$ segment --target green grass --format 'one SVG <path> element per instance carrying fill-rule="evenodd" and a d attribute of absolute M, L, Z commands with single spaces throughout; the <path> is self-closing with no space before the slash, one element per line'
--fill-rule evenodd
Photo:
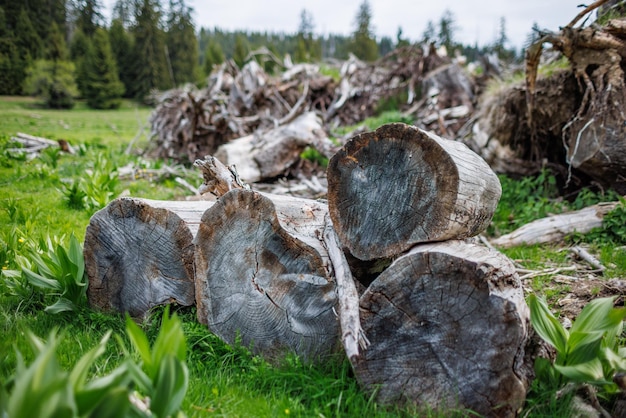
<path fill-rule="evenodd" d="M 165 162 L 149 162 L 123 152 L 128 144 L 146 124 L 151 110 L 126 101 L 121 109 L 113 111 L 91 111 L 80 102 L 72 111 L 54 111 L 41 108 L 34 100 L 27 98 L 0 97 L 0 218 L 0 263 L 4 271 L 17 269 L 17 258 L 25 255 L 29 242 L 53 236 L 66 243 L 72 233 L 82 242 L 90 217 L 97 208 L 82 205 L 80 198 L 72 204 L 72 185 L 87 177 L 89 172 L 104 173 L 127 164 L 159 166 Z M 188 340 L 188 364 L 190 372 L 190 387 L 183 405 L 184 412 L 190 417 L 219 416 L 314 416 L 318 417 L 465 416 L 467 411 L 420 411 L 379 406 L 359 389 L 348 362 L 341 356 L 316 366 L 304 364 L 294 357 L 287 357 L 279 367 L 270 365 L 241 347 L 229 347 L 196 321 L 195 308 L 177 308 Z M 26 289 L 20 297 L 14 296 L 0 283 L 0 373 L 0 381 L 4 381 L 14 372 L 16 361 L 15 348 L 23 354 L 27 362 L 33 358 L 25 335 L 28 329 L 45 338 L 53 327 L 58 327 L 64 336 L 59 352 L 61 366 L 70 368 L 80 356 L 96 345 L 109 328 L 124 339 L 124 317 L 99 313 L 80 306 L 77 312 L 53 315 L 43 312 L 43 296 Z M 517 181 L 502 177 L 503 196 L 488 234 L 499 235 L 544 215 L 615 198 L 611 195 L 586 194 L 579 200 L 570 204 L 557 197 L 555 184 L 547 172 L 537 178 Z M 75 155 L 47 152 L 30 161 L 7 153 L 11 136 L 18 132 L 55 139 L 64 138 L 80 151 Z M 173 199 L 189 194 L 171 181 L 118 180 L 110 184 L 111 199 L 126 191 L 133 196 L 160 199 Z M 566 253 L 548 245 L 506 250 L 506 254 L 525 268 L 534 269 L 567 264 Z M 611 243 L 592 243 L 609 269 L 604 277 L 618 277 L 626 274 L 626 251 Z M 528 405 L 530 416 L 545 416 L 546 411 L 567 411 L 545 393 L 531 392 Z M 93 373 L 101 375 L 115 368 L 124 356 L 114 341 L 109 341 L 105 355 L 100 358 Z M 369 119 L 362 124 L 369 129 L 394 121 L 410 122 L 397 112 L 385 112 L 378 117 Z M 160 313 L 159 309 L 143 325 L 151 341 L 157 336 Z M 539 293 L 551 279 L 549 275 L 533 282 L 532 287 Z M 187 180 L 198 185 L 202 178 L 199 174 Z M 354 127 L 342 129 L 348 133 Z"/>

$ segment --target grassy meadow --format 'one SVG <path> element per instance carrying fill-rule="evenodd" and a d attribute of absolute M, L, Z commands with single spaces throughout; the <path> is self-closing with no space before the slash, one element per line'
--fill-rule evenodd
<path fill-rule="evenodd" d="M 91 215 L 120 194 L 156 199 L 178 199 L 190 193 L 170 178 L 132 180 L 119 178 L 116 170 L 129 164 L 142 168 L 158 168 L 169 162 L 150 160 L 126 149 L 133 140 L 135 151 L 147 145 L 149 109 L 127 101 L 119 110 L 95 111 L 80 103 L 70 112 L 42 109 L 33 98 L 0 97 L 0 252 L 0 336 L 0 384 L 10 383 L 22 355 L 26 366 L 35 359 L 29 340 L 29 331 L 46 340 L 51 330 L 58 329 L 61 339 L 55 354 L 62 369 L 70 369 L 111 330 L 118 337 L 109 339 L 103 353 L 89 370 L 89 376 L 101 376 L 112 372 L 129 355 L 120 347 L 131 342 L 123 317 L 91 311 L 82 296 L 75 297 L 71 310 L 54 314 L 43 310 L 59 302 L 58 292 L 51 288 L 33 287 L 19 271 L 25 267 L 42 271 L 36 255 L 40 254 L 44 264 L 50 264 L 61 247 L 71 247 L 72 236 L 81 243 Z M 348 362 L 340 356 L 319 366 L 304 364 L 296 357 L 287 357 L 281 365 L 272 366 L 241 347 L 228 347 L 196 321 L 194 308 L 172 307 L 180 320 L 187 342 L 186 361 L 189 371 L 189 387 L 182 403 L 182 410 L 188 417 L 274 417 L 293 416 L 314 417 L 469 416 L 471 411 L 420 411 L 379 406 L 359 389 Z M 552 178 L 545 173 L 539 178 L 517 181 L 502 177 L 503 197 L 488 234 L 503 234 L 533 219 L 605 200 L 617 200 L 616 194 L 583 193 L 576 201 L 566 202 L 559 198 Z M 615 214 L 615 226 L 588 237 L 572 237 L 572 242 L 585 242 L 607 267 L 602 280 L 626 276 L 626 232 L 620 229 L 620 220 L 626 211 Z M 521 268 L 537 270 L 570 264 L 567 252 L 553 246 L 533 246 L 505 251 Z M 47 149 L 37 158 L 29 159 L 15 150 L 9 138 L 19 132 L 55 139 L 66 139 L 76 150 L 74 156 Z M 556 388 L 536 388 L 530 393 L 525 416 L 569 416 L 570 394 L 555 401 Z M 546 296 L 552 304 L 570 290 L 569 285 L 550 282 L 553 275 L 545 274 L 528 281 L 529 289 Z M 150 342 L 157 340 L 163 308 L 157 310 L 141 327 Z M 401 118 L 399 114 L 391 112 L 365 123 L 372 128 Z M 185 172 L 187 181 L 197 187 L 201 181 L 201 174 L 190 170 Z"/>

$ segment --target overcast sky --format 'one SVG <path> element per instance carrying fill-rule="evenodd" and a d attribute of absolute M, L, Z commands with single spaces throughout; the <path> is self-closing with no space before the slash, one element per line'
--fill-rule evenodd
<path fill-rule="evenodd" d="M 557 30 L 572 20 L 581 9 L 576 7 L 582 0 L 383 0 L 369 0 L 372 14 L 372 24 L 377 37 L 388 36 L 395 40 L 398 27 L 402 27 L 404 37 L 414 41 L 421 37 L 430 19 L 436 24 L 446 9 L 453 13 L 458 27 L 454 38 L 466 45 L 477 43 L 481 46 L 491 43 L 497 38 L 500 17 L 505 18 L 507 36 L 511 42 L 509 46 L 522 47 L 535 21 L 542 28 Z M 244 29 L 258 31 L 295 33 L 298 29 L 301 11 L 305 9 L 313 16 L 316 34 L 333 33 L 347 35 L 354 31 L 356 15 L 362 0 L 187 0 L 187 4 L 194 8 L 196 27 L 212 28 L 216 27 L 228 30 Z M 112 5 L 116 0 L 104 0 L 104 5 Z"/>

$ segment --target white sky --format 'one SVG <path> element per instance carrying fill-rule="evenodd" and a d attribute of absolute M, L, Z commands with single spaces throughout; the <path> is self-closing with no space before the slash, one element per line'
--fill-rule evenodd
<path fill-rule="evenodd" d="M 395 41 L 398 27 L 402 27 L 404 38 L 414 41 L 420 39 L 430 19 L 436 25 L 446 8 L 453 12 L 457 26 L 455 39 L 465 44 L 477 43 L 481 46 L 494 42 L 498 33 L 500 17 L 504 17 L 506 22 L 506 32 L 512 47 L 521 48 L 535 21 L 542 28 L 555 30 L 571 21 L 581 9 L 576 7 L 582 0 L 382 0 L 369 0 L 372 13 L 372 24 L 377 37 L 388 36 Z M 347 35 L 354 31 L 356 14 L 363 0 L 187 0 L 187 4 L 194 8 L 196 27 L 215 28 L 229 30 L 243 29 L 259 31 L 296 33 L 300 22 L 300 13 L 304 8 L 313 16 L 316 34 L 333 33 Z M 104 6 L 111 6 L 116 0 L 103 0 Z"/>

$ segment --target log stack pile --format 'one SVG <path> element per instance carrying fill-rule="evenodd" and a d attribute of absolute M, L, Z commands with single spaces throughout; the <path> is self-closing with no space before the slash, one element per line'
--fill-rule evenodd
<path fill-rule="evenodd" d="M 500 184 L 488 165 L 465 146 L 403 124 L 391 124 L 353 138 L 330 160 L 328 202 L 264 194 L 247 189 L 235 172 L 211 158 L 197 164 L 204 172 L 206 190 L 222 196 L 215 202 L 154 202 L 136 199 L 119 199 L 95 215 L 87 230 L 84 253 L 90 282 L 89 299 L 94 306 L 140 314 L 151 306 L 171 300 L 188 305 L 190 286 L 193 282 L 198 319 L 228 343 L 241 342 L 272 361 L 290 350 L 313 362 L 337 350 L 340 340 L 362 386 L 382 403 L 411 403 L 439 409 L 468 408 L 487 416 L 514 416 L 524 401 L 530 370 L 524 356 L 529 316 L 519 279 L 511 262 L 500 253 L 461 240 L 479 233 L 488 226 L 500 195 Z M 187 268 L 191 251 L 194 255 L 193 269 Z"/>

